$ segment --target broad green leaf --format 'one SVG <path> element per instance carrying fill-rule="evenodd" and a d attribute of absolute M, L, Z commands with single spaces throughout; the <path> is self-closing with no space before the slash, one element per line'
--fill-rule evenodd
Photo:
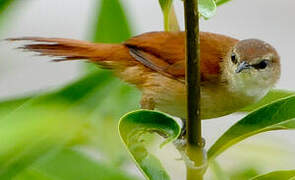
<path fill-rule="evenodd" d="M 156 180 L 166 180 L 171 179 L 159 160 L 149 149 L 155 148 L 153 143 L 153 139 L 149 136 L 152 133 L 157 133 L 168 138 L 161 144 L 164 145 L 169 143 L 177 138 L 180 134 L 181 128 L 174 119 L 164 114 L 154 111 L 143 110 L 139 110 L 127 114 L 121 118 L 119 125 L 119 131 L 122 139 L 137 165 L 147 179 Z"/>
<path fill-rule="evenodd" d="M 37 94 L 31 97 L 7 101 L 0 103 L 1 122 L 7 126 L 2 126 L 8 130 L 1 133 L 15 132 L 10 137 L 5 134 L 0 135 L 11 139 L 4 141 L 8 146 L 18 150 L 13 159 L 10 160 L 0 157 L 1 165 L 6 167 L 1 168 L 0 177 L 7 178 L 11 177 L 15 175 L 25 168 L 29 167 L 32 163 L 41 158 L 49 152 L 56 151 L 69 143 L 71 145 L 84 143 L 90 140 L 93 142 L 99 141 L 100 146 L 104 148 L 101 154 L 106 158 L 120 162 L 127 154 L 120 150 L 120 139 L 118 135 L 113 133 L 116 128 L 119 117 L 131 110 L 137 108 L 139 97 L 139 92 L 132 87 L 126 85 L 113 76 L 111 72 L 100 69 L 88 74 L 79 80 L 60 90 L 43 94 Z M 101 2 L 105 4 L 102 7 L 98 22 L 97 29 L 103 32 L 97 32 L 96 40 L 107 42 L 115 42 L 127 39 L 130 35 L 128 24 L 123 22 L 120 18 L 125 13 L 122 11 L 114 17 L 114 13 L 119 12 L 120 5 L 118 0 L 109 0 Z M 83 128 L 83 124 L 91 124 L 92 127 L 97 127 L 96 134 L 93 131 L 87 130 L 87 138 L 81 142 L 72 137 L 70 128 L 76 124 L 76 120 L 80 124 L 76 127 Z M 23 134 L 19 135 L 14 131 L 10 131 L 11 127 Z M 104 132 L 104 134 L 98 137 L 98 132 Z M 6 127 L 13 122 L 15 122 L 14 126 Z M 21 113 L 32 113 L 29 115 L 25 115 Z M 11 159 L 11 153 L 6 156 Z M 104 152 L 110 156 L 105 157 Z M 46 124 L 43 128 L 42 122 Z M 117 104 L 117 108 L 113 107 Z M 18 141 L 10 141 L 14 139 Z M 25 146 L 20 146 L 19 143 Z M 68 123 L 62 124 L 66 121 Z M 74 117 L 68 117 L 69 115 Z"/>
<path fill-rule="evenodd" d="M 55 92 L 37 96 L 35 94 L 35 98 L 28 100 L 27 98 L 7 101 L 0 103 L 0 114 L 7 116 L 9 116 L 17 111 L 29 109 L 32 107 L 45 106 L 58 106 L 62 105 L 64 107 L 59 111 L 72 111 L 78 113 L 86 113 L 88 114 L 87 118 L 80 120 L 85 122 L 90 121 L 94 127 L 99 128 L 95 136 L 91 138 L 91 142 L 95 143 L 95 145 L 99 146 L 99 150 L 104 152 L 109 157 L 115 160 L 118 159 L 121 161 L 123 157 L 127 157 L 123 151 L 118 151 L 118 149 L 124 149 L 120 143 L 120 139 L 118 134 L 114 134 L 113 130 L 117 129 L 117 123 L 119 118 L 124 114 L 132 110 L 139 108 L 140 93 L 135 88 L 128 85 L 113 77 L 112 73 L 106 70 L 92 72 L 73 83 Z M 57 120 L 60 117 L 56 116 Z M 118 108 L 114 108 L 115 105 Z"/>
<path fill-rule="evenodd" d="M 85 118 L 85 114 L 84 116 L 79 113 L 70 112 L 66 113 L 59 110 L 65 107 L 59 106 L 48 106 L 44 107 L 41 106 L 29 108 L 15 112 L 9 116 L 0 119 L 0 140 L 1 144 L 0 149 L 0 179 L 9 179 L 17 174 L 21 171 L 29 166 L 43 155 L 49 152 L 57 149 L 61 147 L 84 143 L 87 138 L 85 134 L 90 134 L 91 129 L 89 128 L 89 124 L 79 120 Z"/>
<path fill-rule="evenodd" d="M 75 180 L 135 180 L 135 178 L 129 176 L 123 171 L 94 159 L 88 155 L 82 153 L 78 151 L 68 148 L 64 148 L 57 152 L 52 152 L 43 157 L 36 162 L 30 167 L 25 170 L 14 178 L 12 179 L 15 180 Z"/>
<path fill-rule="evenodd" d="M 209 159 L 213 159 L 221 153 L 230 147 L 239 142 L 249 137 L 263 132 L 275 130 L 287 130 L 295 128 L 295 110 L 294 112 L 295 104 L 295 96 L 291 96 L 280 100 L 271 104 L 251 113 L 247 116 L 238 122 L 234 125 L 221 136 L 213 146 L 209 149 L 208 154 Z"/>
<path fill-rule="evenodd" d="M 242 109 L 241 112 L 250 112 L 258 109 L 261 108 L 261 107 L 274 102 L 280 99 L 285 98 L 289 96 L 295 95 L 295 92 L 294 92 L 283 90 L 273 89 L 275 90 L 272 90 L 261 100 L 259 102 L 247 107 Z"/>
<path fill-rule="evenodd" d="M 208 19 L 215 15 L 216 11 L 216 4 L 214 0 L 199 0 L 199 13 L 206 19 Z"/>
<path fill-rule="evenodd" d="M 107 71 L 95 71 L 90 73 L 76 81 L 59 90 L 53 92 L 49 92 L 44 94 L 36 95 L 31 96 L 17 99 L 7 100 L 0 102 L 0 113 L 6 113 L 8 116 L 10 113 L 19 109 L 25 108 L 29 105 L 35 105 L 60 104 L 64 105 L 67 104 L 72 106 L 76 106 L 83 107 L 87 110 L 90 111 L 96 108 L 96 104 L 88 102 L 85 102 L 85 100 L 89 94 L 96 92 L 104 91 L 102 90 L 111 84 L 110 81 L 112 81 L 113 77 L 111 73 Z M 101 101 L 94 100 L 97 102 L 95 103 L 100 103 Z M 89 102 L 91 99 L 89 97 Z M 103 96 L 101 92 L 101 96 Z"/>
<path fill-rule="evenodd" d="M 33 107 L 44 106 L 57 106 L 61 105 L 65 108 L 58 110 L 61 112 L 66 111 L 78 113 L 87 113 L 87 118 L 79 120 L 89 122 L 94 126 L 98 128 L 97 134 L 92 136 L 90 139 L 92 143 L 99 146 L 99 151 L 108 155 L 108 157 L 117 162 L 121 162 L 126 157 L 128 157 L 125 152 L 119 149 L 124 147 L 120 143 L 120 139 L 118 134 L 114 134 L 113 130 L 117 128 L 118 119 L 124 114 L 130 111 L 138 108 L 139 96 L 139 91 L 115 78 L 111 72 L 106 70 L 100 70 L 95 66 L 95 70 L 73 83 L 60 90 L 43 94 L 35 94 L 30 100 L 30 97 L 17 99 L 0 103 L 0 114 L 2 115 L 9 116 L 21 110 L 29 109 Z M 95 41 L 112 42 L 120 42 L 126 39 L 130 36 L 130 30 L 123 11 L 118 0 L 109 0 L 105 1 L 101 1 L 102 5 L 100 11 L 97 22 L 97 32 L 94 32 L 95 36 Z M 116 30 L 120 28 L 120 32 Z M 115 11 L 116 16 L 113 15 Z M 57 116 L 56 119 L 61 118 Z"/>
<path fill-rule="evenodd" d="M 258 176 L 251 179 L 252 180 L 290 180 L 294 178 L 295 176 L 295 170 L 288 170 L 284 171 L 276 171 L 263 175 Z"/>

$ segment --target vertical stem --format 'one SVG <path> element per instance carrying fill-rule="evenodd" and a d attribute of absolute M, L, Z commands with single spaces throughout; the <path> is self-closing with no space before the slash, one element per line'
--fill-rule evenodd
<path fill-rule="evenodd" d="M 198 4 L 198 0 L 184 0 L 185 17 L 186 37 L 186 76 L 187 98 L 187 137 L 187 142 L 186 153 L 191 162 L 192 166 L 187 163 L 187 179 L 190 180 L 196 179 L 195 180 L 203 179 L 203 175 L 206 168 L 204 164 L 206 160 L 204 156 L 203 149 L 203 144 L 201 128 L 200 107 L 200 51 L 199 28 L 199 21 Z"/>

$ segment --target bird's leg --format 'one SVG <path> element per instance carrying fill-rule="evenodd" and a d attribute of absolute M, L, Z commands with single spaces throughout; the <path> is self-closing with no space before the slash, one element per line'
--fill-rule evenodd
<path fill-rule="evenodd" d="M 179 137 L 180 138 L 184 137 L 186 134 L 186 119 L 182 118 L 181 118 L 183 125 L 181 131 L 181 133 Z"/>

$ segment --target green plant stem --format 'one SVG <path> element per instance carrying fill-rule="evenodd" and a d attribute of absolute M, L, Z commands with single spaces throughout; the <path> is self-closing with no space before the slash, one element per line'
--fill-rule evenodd
<path fill-rule="evenodd" d="M 196 180 L 203 179 L 203 175 L 205 171 L 206 167 L 204 165 L 206 161 L 203 151 L 204 144 L 202 138 L 201 128 L 200 107 L 200 58 L 199 21 L 198 0 L 185 0 L 184 3 L 185 15 L 186 37 L 186 75 L 187 97 L 187 137 L 186 135 L 187 142 L 186 153 L 191 163 L 186 162 L 187 166 L 187 180 Z"/>

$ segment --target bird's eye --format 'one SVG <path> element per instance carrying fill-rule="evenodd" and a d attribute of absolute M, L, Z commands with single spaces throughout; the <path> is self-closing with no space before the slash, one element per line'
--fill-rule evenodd
<path fill-rule="evenodd" d="M 237 58 L 235 54 L 233 53 L 232 52 L 231 59 L 234 64 L 237 64 Z"/>
<path fill-rule="evenodd" d="M 256 69 L 265 69 L 266 68 L 268 64 L 268 60 L 263 60 L 259 63 L 252 66 Z"/>

